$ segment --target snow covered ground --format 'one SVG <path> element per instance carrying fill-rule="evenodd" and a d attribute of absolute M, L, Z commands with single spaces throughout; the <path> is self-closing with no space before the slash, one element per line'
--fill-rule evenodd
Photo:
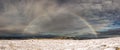
<path fill-rule="evenodd" d="M 96 39 L 82 40 L 73 40 L 67 39 L 69 40 L 54 39 L 35 39 L 21 40 L 0 40 L 0 50 L 120 50 L 120 37 L 114 37 L 116 38 L 112 38 L 100 39 Z"/>

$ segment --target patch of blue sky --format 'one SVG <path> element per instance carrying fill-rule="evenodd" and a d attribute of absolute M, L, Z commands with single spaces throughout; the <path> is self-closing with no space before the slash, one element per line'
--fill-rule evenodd
<path fill-rule="evenodd" d="M 107 31 L 112 29 L 116 29 L 120 28 L 120 25 L 118 24 L 114 25 L 111 25 L 107 26 L 100 30 L 98 31 Z"/>

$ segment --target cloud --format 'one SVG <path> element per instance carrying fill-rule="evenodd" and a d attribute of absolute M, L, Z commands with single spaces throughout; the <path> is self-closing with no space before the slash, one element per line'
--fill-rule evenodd
<path fill-rule="evenodd" d="M 88 1 L 88 0 L 83 1 L 83 0 L 51 0 L 29 0 L 23 1 L 25 0 L 17 1 L 19 0 L 14 1 L 12 0 L 6 1 L 2 0 L 0 3 L 1 4 L 0 15 L 0 29 L 13 30 L 18 30 L 24 32 L 34 33 L 45 32 L 55 32 L 55 34 L 59 33 L 63 34 L 63 35 L 67 33 L 78 32 L 78 34 L 91 33 L 93 33 L 90 29 L 80 18 L 81 17 L 85 19 L 92 27 L 95 31 L 99 30 L 105 27 L 111 23 L 113 21 L 114 21 L 113 16 L 115 16 L 114 18 L 116 17 L 115 15 L 111 16 L 112 12 L 118 8 L 117 5 L 119 4 L 117 3 L 112 4 L 112 1 L 109 1 L 109 4 L 108 1 L 96 1 L 95 3 L 95 0 Z M 109 10 L 112 11 L 110 14 L 109 11 Z M 75 14 L 79 16 L 72 15 Z M 115 7 L 112 6 L 114 5 Z M 74 14 L 71 14 L 72 13 Z"/>

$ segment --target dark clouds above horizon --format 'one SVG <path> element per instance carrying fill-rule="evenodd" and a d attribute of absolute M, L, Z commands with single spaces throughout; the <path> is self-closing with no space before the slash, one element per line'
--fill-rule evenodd
<path fill-rule="evenodd" d="M 62 32 L 63 34 L 67 32 L 80 32 L 80 34 L 88 33 L 92 33 L 88 26 L 82 21 L 81 21 L 80 17 L 84 18 L 89 24 L 93 26 L 93 29 L 95 29 L 95 31 L 99 31 L 99 30 L 103 29 L 115 21 L 119 21 L 120 11 L 120 5 L 119 0 L 0 0 L 0 30 L 6 30 L 19 31 L 23 32 L 25 28 L 25 32 L 37 32 L 35 33 L 44 32 Z M 76 14 L 79 16 L 75 16 L 73 14 Z M 70 13 L 74 13 L 72 14 Z M 114 27 L 113 25 L 112 27 Z"/>

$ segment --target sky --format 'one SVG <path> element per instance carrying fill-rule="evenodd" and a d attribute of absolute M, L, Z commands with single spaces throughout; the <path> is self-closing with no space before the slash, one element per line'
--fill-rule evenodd
<path fill-rule="evenodd" d="M 120 28 L 120 24 L 119 21 L 116 21 L 111 24 L 107 26 L 103 29 L 99 30 L 100 31 L 105 31 L 113 29 L 114 30 L 115 29 L 119 29 Z"/>
<path fill-rule="evenodd" d="M 119 24 L 120 18 L 120 4 L 117 0 L 113 2 L 114 1 L 108 0 L 99 0 L 101 1 L 95 0 L 62 0 L 14 0 L 16 1 L 10 0 L 0 0 L 0 30 L 19 31 L 17 32 L 26 33 L 33 33 L 48 32 L 54 32 L 56 34 L 57 32 L 59 36 L 59 33 L 63 34 L 63 35 L 67 33 L 77 32 L 79 33 L 75 35 L 82 34 L 86 34 L 91 33 L 91 34 L 96 31 L 101 31 L 111 29 L 115 29 L 120 27 L 120 22 Z"/>

